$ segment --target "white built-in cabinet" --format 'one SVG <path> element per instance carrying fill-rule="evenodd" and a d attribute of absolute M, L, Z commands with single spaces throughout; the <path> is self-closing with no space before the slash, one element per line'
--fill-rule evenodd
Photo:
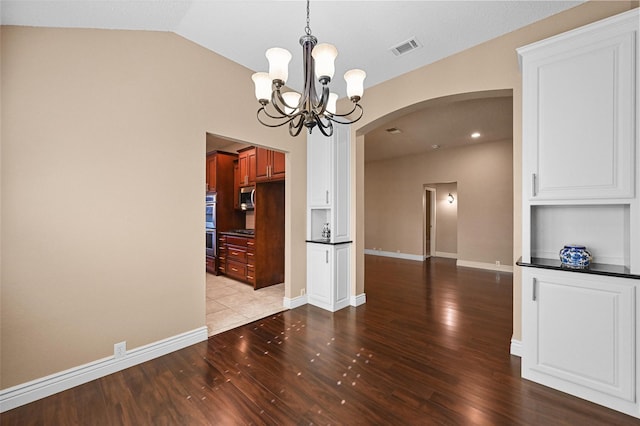
<path fill-rule="evenodd" d="M 342 242 L 350 240 L 349 212 L 350 168 L 350 126 L 344 125 L 335 125 L 332 137 L 326 137 L 317 130 L 307 137 L 307 198 L 308 213 L 307 240 L 317 240 L 321 238 L 323 225 L 328 223 L 331 231 L 331 242 Z"/>
<path fill-rule="evenodd" d="M 349 221 L 350 155 L 350 127 L 345 125 L 335 125 L 332 137 L 325 137 L 318 130 L 307 136 L 307 302 L 332 312 L 350 305 L 350 254 L 351 246 Z M 330 231 L 330 239 L 323 238 L 323 229 L 326 225 Z"/>
<path fill-rule="evenodd" d="M 636 396 L 638 377 L 636 371 L 637 352 L 636 335 L 637 330 L 636 311 L 639 302 L 638 291 L 639 280 L 590 274 L 532 268 L 523 268 L 523 338 L 522 371 L 523 377 L 638 417 L 640 413 Z"/>
<path fill-rule="evenodd" d="M 333 245 L 332 244 L 307 243 L 307 297 L 308 303 L 333 312 L 350 305 L 349 290 L 349 276 L 350 248 L 351 244 L 347 243 Z"/>
<path fill-rule="evenodd" d="M 634 196 L 634 133 L 637 119 L 634 106 L 635 99 L 636 31 L 639 24 L 631 19 L 625 24 L 580 29 L 569 35 L 563 35 L 519 49 L 523 65 L 523 89 L 528 100 L 523 104 L 523 125 L 527 128 L 526 163 L 525 175 L 529 184 L 526 194 L 533 200 L 563 200 L 629 198 Z"/>
<path fill-rule="evenodd" d="M 522 376 L 526 378 L 639 418 L 640 362 L 640 224 L 640 157 L 638 104 L 639 100 L 639 11 L 636 9 L 518 49 L 523 78 L 522 259 L 518 264 L 522 266 Z M 558 254 L 565 244 L 583 244 L 592 252 L 592 266 L 585 270 L 572 270 L 562 267 Z"/>

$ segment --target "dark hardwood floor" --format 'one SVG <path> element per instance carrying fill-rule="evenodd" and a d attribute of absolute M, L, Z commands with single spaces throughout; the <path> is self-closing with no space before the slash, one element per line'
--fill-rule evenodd
<path fill-rule="evenodd" d="M 418 262 L 366 256 L 366 305 L 346 308 L 334 314 L 306 305 L 215 336 L 205 342 L 1 414 L 1 425 L 176 425 L 309 424 L 442 425 L 639 425 L 639 420 L 519 378 L 520 358 L 508 355 L 512 329 L 512 275 L 457 267 L 449 258 Z"/>

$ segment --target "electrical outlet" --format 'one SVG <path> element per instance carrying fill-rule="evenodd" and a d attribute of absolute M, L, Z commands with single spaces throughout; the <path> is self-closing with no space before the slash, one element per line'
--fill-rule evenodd
<path fill-rule="evenodd" d="M 497 266 L 501 266 L 501 262 L 500 261 L 496 261 L 495 264 Z"/>
<path fill-rule="evenodd" d="M 126 341 L 125 341 L 114 344 L 114 358 L 118 359 L 119 358 L 123 358 L 126 354 Z"/>
<path fill-rule="evenodd" d="M 300 294 L 302 296 L 304 296 L 306 292 L 306 289 L 302 288 L 304 289 L 301 289 Z"/>

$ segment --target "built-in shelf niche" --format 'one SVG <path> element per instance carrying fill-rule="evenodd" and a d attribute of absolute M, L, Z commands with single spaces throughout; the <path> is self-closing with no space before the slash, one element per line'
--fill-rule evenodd
<path fill-rule="evenodd" d="M 543 205 L 531 206 L 531 257 L 554 259 L 559 258 L 559 251 L 567 244 L 578 244 L 586 246 L 593 256 L 592 262 L 630 267 L 630 207 L 627 203 L 618 205 Z"/>
<path fill-rule="evenodd" d="M 331 210 L 327 208 L 328 209 L 310 209 L 310 219 L 309 240 L 322 240 L 322 233 L 323 227 L 325 223 L 329 223 L 329 229 L 333 232 L 332 224 L 330 222 Z"/>

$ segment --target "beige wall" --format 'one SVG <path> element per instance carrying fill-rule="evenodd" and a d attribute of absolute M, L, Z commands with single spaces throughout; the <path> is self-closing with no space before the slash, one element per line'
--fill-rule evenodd
<path fill-rule="evenodd" d="M 420 256 L 423 254 L 423 199 L 424 185 L 433 182 L 457 182 L 456 204 L 457 208 L 457 247 L 458 259 L 477 262 L 511 264 L 513 234 L 512 169 L 513 163 L 512 140 L 439 150 L 384 161 L 365 163 L 365 247 Z M 450 187 L 438 191 L 437 200 L 438 205 L 437 218 L 445 211 L 440 204 L 446 203 L 446 207 L 453 207 L 446 200 Z M 443 220 L 443 232 L 452 221 Z M 441 229 L 439 218 L 437 230 Z M 437 251 L 448 251 L 437 247 Z"/>
<path fill-rule="evenodd" d="M 592 1 L 513 32 L 368 89 L 361 101 L 366 114 L 353 130 L 353 135 L 360 135 L 353 148 L 354 168 L 352 175 L 352 202 L 356 207 L 353 217 L 355 234 L 354 262 L 356 269 L 351 276 L 355 279 L 354 294 L 364 293 L 364 261 L 365 234 L 364 223 L 365 218 L 363 193 L 356 190 L 364 179 L 364 151 L 366 144 L 365 132 L 417 107 L 425 101 L 454 94 L 501 89 L 512 89 L 514 98 L 513 185 L 514 210 L 513 215 L 513 245 L 512 264 L 520 256 L 521 248 L 521 90 L 521 75 L 518 68 L 516 48 L 625 11 L 638 6 L 638 0 L 630 1 Z M 520 273 L 516 266 L 514 275 L 513 338 L 521 339 Z M 469 229 L 459 228 L 459 234 L 464 234 Z M 461 192 L 460 199 L 466 199 Z M 459 253 L 464 256 L 469 254 Z"/>
<path fill-rule="evenodd" d="M 205 326 L 204 215 L 204 161 L 206 132 L 288 151 L 286 281 L 288 295 L 298 295 L 305 282 L 305 205 L 294 200 L 306 199 L 306 151 L 304 135 L 293 140 L 284 130 L 267 129 L 255 121 L 256 103 L 248 70 L 174 34 L 157 32 L 3 27 L 1 35 L 2 138 L 1 143 L 1 388 L 5 388 L 112 355 L 114 342 L 126 341 L 130 349 Z"/>

